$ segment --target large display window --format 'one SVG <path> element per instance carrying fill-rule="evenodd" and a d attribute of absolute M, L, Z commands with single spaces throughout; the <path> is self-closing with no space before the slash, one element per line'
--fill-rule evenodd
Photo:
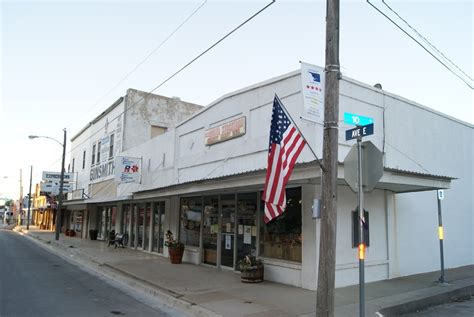
<path fill-rule="evenodd" d="M 203 207 L 202 202 L 202 197 L 187 197 L 181 199 L 180 226 L 180 234 L 179 232 L 180 241 L 187 246 L 199 247 L 201 225 L 202 211 Z"/>
<path fill-rule="evenodd" d="M 302 224 L 301 201 L 301 187 L 286 189 L 287 206 L 285 212 L 277 218 L 266 224 L 263 222 L 264 205 L 262 202 L 261 206 L 260 250 L 260 256 L 297 262 L 302 262 Z"/>

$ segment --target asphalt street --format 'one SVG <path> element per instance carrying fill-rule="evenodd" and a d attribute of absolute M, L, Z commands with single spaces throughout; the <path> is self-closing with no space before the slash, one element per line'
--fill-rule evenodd
<path fill-rule="evenodd" d="M 11 231 L 0 229 L 0 317 L 15 316 L 169 316 L 169 314 L 146 305 L 121 291 L 111 286 L 103 280 L 86 272 L 55 255 L 47 251 L 20 235 Z"/>

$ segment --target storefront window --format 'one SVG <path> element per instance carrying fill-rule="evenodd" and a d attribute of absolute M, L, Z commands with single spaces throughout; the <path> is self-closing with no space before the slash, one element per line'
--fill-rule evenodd
<path fill-rule="evenodd" d="M 202 208 L 202 197 L 187 197 L 181 199 L 180 229 L 180 233 L 179 234 L 181 242 L 188 246 L 192 246 L 199 247 L 200 233 L 201 220 Z"/>
<path fill-rule="evenodd" d="M 301 234 L 302 226 L 301 201 L 301 188 L 291 188 L 286 190 L 287 206 L 285 212 L 280 216 L 267 224 L 263 222 L 264 204 L 261 204 L 261 215 L 260 246 L 260 255 L 267 257 L 297 262 L 302 262 L 301 252 L 302 248 L 302 238 Z"/>
<path fill-rule="evenodd" d="M 216 265 L 217 263 L 217 239 L 219 228 L 219 224 L 218 219 L 219 215 L 218 210 L 218 196 L 212 197 L 204 197 L 204 204 L 203 227 L 203 239 L 203 262 L 207 264 Z"/>

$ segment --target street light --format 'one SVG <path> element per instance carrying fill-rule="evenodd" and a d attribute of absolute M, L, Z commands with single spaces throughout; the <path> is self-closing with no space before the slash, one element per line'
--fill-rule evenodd
<path fill-rule="evenodd" d="M 62 143 L 54 138 L 46 136 L 42 136 L 32 135 L 29 136 L 29 139 L 41 138 L 45 138 L 50 139 L 56 142 L 62 146 L 63 147 L 62 160 L 60 179 L 60 184 L 58 202 L 58 209 L 56 213 L 56 217 L 55 222 L 56 220 L 55 231 L 55 240 L 59 240 L 60 226 L 61 213 L 63 197 L 64 174 L 65 157 L 66 147 L 66 130 L 65 128 L 63 129 L 64 135 L 64 139 L 63 143 Z"/>

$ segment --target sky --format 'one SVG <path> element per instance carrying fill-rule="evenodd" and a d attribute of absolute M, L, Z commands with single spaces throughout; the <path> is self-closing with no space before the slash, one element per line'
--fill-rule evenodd
<path fill-rule="evenodd" d="M 19 198 L 21 177 L 24 195 L 28 192 L 31 165 L 33 186 L 40 181 L 42 171 L 60 171 L 62 149 L 59 143 L 44 138 L 29 140 L 28 135 L 47 136 L 62 141 L 64 127 L 67 131 L 67 151 L 70 151 L 70 138 L 131 88 L 147 91 L 151 90 L 223 36 L 271 1 L 67 1 L 16 1 L 0 0 L 0 83 L 0 197 Z M 227 93 L 300 68 L 299 61 L 325 66 L 325 23 L 326 1 L 278 1 L 153 93 L 170 97 L 177 96 L 183 100 L 205 106 Z M 340 62 L 343 75 L 371 85 L 381 83 L 383 89 L 468 123 L 474 124 L 474 105 L 473 90 L 449 71 L 366 2 L 341 0 L 340 27 Z M 389 5 L 469 76 L 473 77 L 474 1 L 405 1 L 385 0 Z M 169 35 L 199 7 L 198 11 L 171 36 Z M 385 8 L 381 0 L 370 0 L 379 8 Z"/>

